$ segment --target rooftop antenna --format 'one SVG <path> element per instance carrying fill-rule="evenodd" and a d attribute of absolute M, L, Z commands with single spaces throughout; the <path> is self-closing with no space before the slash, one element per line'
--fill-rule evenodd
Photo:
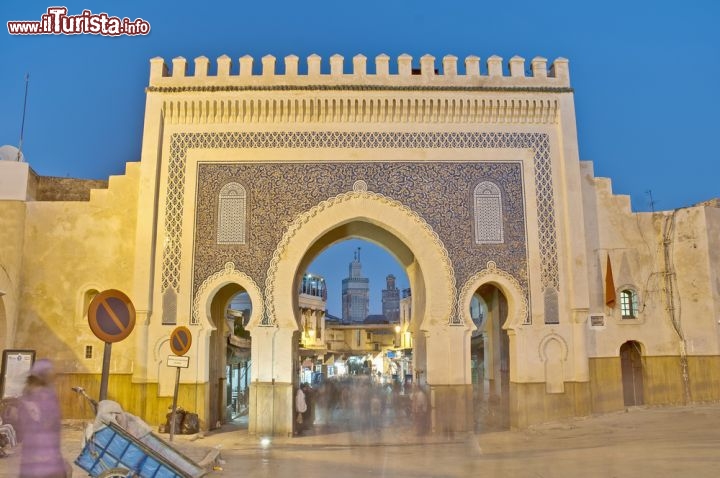
<path fill-rule="evenodd" d="M 18 150 L 17 157 L 17 161 L 21 161 L 22 155 L 22 149 L 24 133 L 24 127 L 26 112 L 27 101 L 29 81 L 29 73 L 26 73 L 25 78 L 25 90 L 23 110 L 21 126 L 19 145 Z"/>
<path fill-rule="evenodd" d="M 648 189 L 646 192 L 646 193 L 649 197 L 649 204 L 653 213 L 655 212 L 655 207 L 654 209 L 655 202 L 652 195 L 652 190 Z"/>

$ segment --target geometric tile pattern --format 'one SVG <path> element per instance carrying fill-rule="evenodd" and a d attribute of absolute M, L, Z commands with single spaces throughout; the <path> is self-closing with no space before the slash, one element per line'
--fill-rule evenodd
<path fill-rule="evenodd" d="M 178 292 L 181 257 L 182 224 L 187 150 L 191 148 L 243 148 L 250 149 L 281 148 L 362 148 L 391 149 L 395 148 L 436 149 L 450 148 L 461 149 L 505 148 L 529 149 L 533 151 L 536 200 L 538 211 L 539 244 L 541 256 L 541 281 L 543 288 L 559 289 L 556 227 L 549 136 L 545 133 L 499 132 L 349 132 L 327 131 L 281 131 L 275 132 L 174 133 L 171 137 L 164 228 L 165 234 L 161 276 L 162 291 L 171 288 Z M 351 190 L 352 182 L 345 190 Z"/>
<path fill-rule="evenodd" d="M 448 254 L 456 284 L 460 284 L 490 261 L 495 261 L 499 267 L 516 277 L 526 292 L 527 276 L 526 233 L 522 165 L 520 161 L 505 162 L 437 161 L 409 162 L 375 160 L 371 162 L 324 161 L 320 162 L 203 162 L 198 165 L 194 231 L 193 244 L 193 285 L 201 284 L 207 276 L 222 268 L 224 263 L 232 262 L 259 285 L 267 284 L 274 254 L 278 249 L 285 233 L 295 225 L 297 220 L 317 206 L 352 191 L 378 195 L 398 203 L 428 224 Z M 245 245 L 216 244 L 217 199 L 221 187 L 231 181 L 246 185 L 247 191 L 247 212 L 248 235 Z M 475 185 L 484 180 L 491 180 L 500 188 L 503 199 L 504 243 L 475 245 L 473 218 L 473 194 Z"/>

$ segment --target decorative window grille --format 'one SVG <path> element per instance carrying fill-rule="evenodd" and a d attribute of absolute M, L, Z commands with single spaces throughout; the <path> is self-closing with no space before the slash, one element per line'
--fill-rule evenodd
<path fill-rule="evenodd" d="M 494 183 L 485 181 L 480 183 L 475 187 L 474 194 L 474 206 L 475 240 L 475 244 L 500 244 L 504 242 L 503 230 L 502 201 L 500 190 Z"/>
<path fill-rule="evenodd" d="M 235 182 L 224 185 L 219 194 L 218 215 L 217 240 L 218 244 L 246 244 L 246 203 L 247 197 L 245 188 L 241 185 Z"/>

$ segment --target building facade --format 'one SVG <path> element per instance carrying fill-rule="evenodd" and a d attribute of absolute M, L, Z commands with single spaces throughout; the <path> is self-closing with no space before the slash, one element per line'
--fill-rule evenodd
<path fill-rule="evenodd" d="M 297 292 L 308 264 L 325 248 L 348 237 L 366 238 L 388 249 L 405 269 L 412 289 L 402 308 L 412 312 L 408 329 L 414 377 L 429 390 L 433 431 L 467 430 L 473 415 L 473 355 L 481 365 L 484 389 L 504 402 L 510 426 L 521 427 L 556 418 L 612 411 L 634 404 L 674 404 L 720 400 L 720 209 L 716 201 L 671 211 L 634 213 L 627 197 L 613 194 L 609 179 L 594 177 L 592 164 L 579 159 L 574 102 L 567 60 L 532 59 L 527 74 L 525 59 L 491 57 L 482 65 L 478 57 L 436 59 L 426 54 L 414 70 L 412 57 L 376 57 L 372 66 L 359 54 L 348 68 L 342 56 L 331 56 L 328 70 L 314 54 L 300 73 L 298 57 L 286 56 L 284 74 L 277 73 L 275 57 L 262 57 L 261 74 L 253 73 L 253 57 L 240 57 L 238 74 L 227 55 L 219 58 L 211 76 L 207 57 L 196 58 L 192 74 L 184 58 L 150 60 L 141 161 L 128 164 L 124 175 L 111 177 L 105 189 L 81 181 L 70 185 L 33 176 L 26 163 L 0 161 L 0 346 L 6 349 L 30 348 L 57 361 L 65 417 L 77 412 L 67 392 L 73 384 L 97 391 L 103 345 L 87 328 L 87 304 L 98 291 L 117 288 L 131 297 L 138 315 L 132 336 L 113 347 L 109 396 L 152 423 L 162 422 L 172 395 L 174 374 L 168 373 L 169 335 L 180 324 L 192 330 L 191 365 L 181 376 L 179 405 L 199 412 L 205 428 L 224 417 L 224 368 L 228 342 L 227 303 L 239 292 L 246 292 L 252 305 L 247 328 L 252 338 L 249 399 L 250 433 L 286 435 L 292 433 L 292 398 L 297 379 L 299 337 L 310 322 L 302 315 Z M 482 317 L 471 315 L 473 299 L 484 306 Z"/>

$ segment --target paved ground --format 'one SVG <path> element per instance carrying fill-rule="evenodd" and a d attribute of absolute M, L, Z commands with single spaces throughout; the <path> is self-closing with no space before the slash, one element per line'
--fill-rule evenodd
<path fill-rule="evenodd" d="M 357 477 L 427 478 L 454 477 L 608 477 L 658 478 L 667 477 L 720 477 L 720 404 L 714 405 L 671 408 L 632 409 L 626 412 L 546 424 L 523 431 L 485 433 L 451 437 L 417 438 L 407 429 L 385 430 L 382 434 L 344 433 L 307 436 L 290 439 L 275 439 L 267 446 L 261 446 L 260 440 L 235 427 L 227 426 L 204 437 L 176 437 L 175 446 L 197 461 L 212 447 L 220 446 L 224 463 L 208 476 L 295 478 L 330 476 L 334 478 Z M 63 435 L 63 448 L 67 459 L 72 460 L 80 452 L 81 423 L 66 422 Z M 17 476 L 20 450 L 0 461 L 0 478 Z M 76 467 L 74 477 L 86 476 L 83 471 Z"/>

